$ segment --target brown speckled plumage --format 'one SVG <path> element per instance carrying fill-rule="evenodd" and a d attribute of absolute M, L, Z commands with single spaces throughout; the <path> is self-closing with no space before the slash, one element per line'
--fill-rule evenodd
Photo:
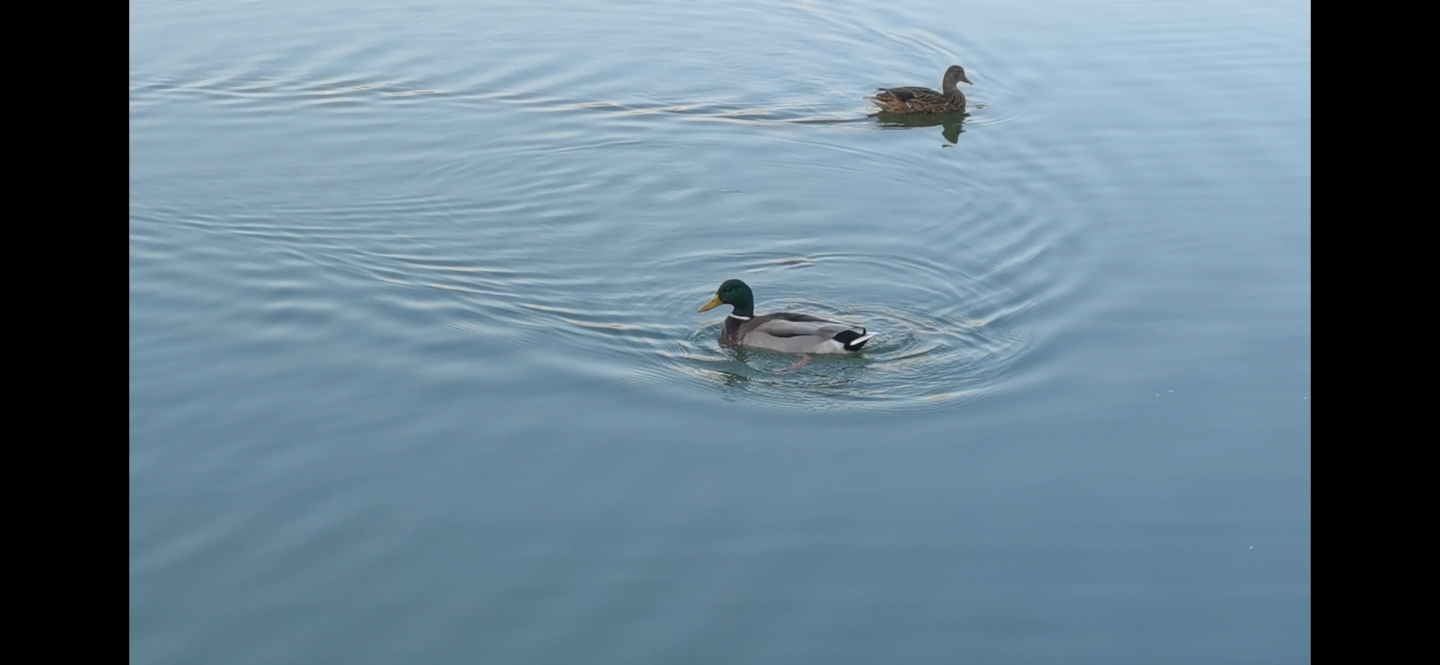
<path fill-rule="evenodd" d="M 893 113 L 922 113 L 929 114 L 962 112 L 966 107 L 966 98 L 957 87 L 959 82 L 971 83 L 967 77 L 962 67 L 955 65 L 947 69 L 942 80 L 942 93 L 923 87 L 901 87 L 881 89 L 872 97 L 866 98 L 879 106 L 882 111 Z"/>

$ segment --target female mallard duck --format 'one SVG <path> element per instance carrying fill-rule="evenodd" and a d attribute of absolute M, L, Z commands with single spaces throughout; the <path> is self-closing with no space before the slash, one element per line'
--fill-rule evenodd
<path fill-rule="evenodd" d="M 790 353 L 815 354 L 842 353 L 860 350 L 875 334 L 867 332 L 865 328 L 803 314 L 787 312 L 780 312 L 759 316 L 754 315 L 754 296 L 749 286 L 739 279 L 731 279 L 722 283 L 713 298 L 697 310 L 703 312 L 723 304 L 733 305 L 733 310 L 726 318 L 720 342 L 727 345 L 740 345 Z"/>
<path fill-rule="evenodd" d="M 883 112 L 904 113 L 950 113 L 964 111 L 966 107 L 966 99 L 958 88 L 958 82 L 970 83 L 962 67 L 956 65 L 948 68 L 943 77 L 942 85 L 943 93 L 922 87 L 902 87 L 881 89 L 872 97 L 866 98 L 879 106 Z"/>

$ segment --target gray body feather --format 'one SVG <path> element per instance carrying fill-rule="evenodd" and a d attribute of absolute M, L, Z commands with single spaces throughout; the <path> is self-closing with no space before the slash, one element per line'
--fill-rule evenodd
<path fill-rule="evenodd" d="M 790 353 L 845 353 L 859 350 L 872 336 L 862 327 L 799 313 L 780 312 L 748 318 L 732 315 L 727 317 L 721 339 L 722 344 L 740 345 Z"/>

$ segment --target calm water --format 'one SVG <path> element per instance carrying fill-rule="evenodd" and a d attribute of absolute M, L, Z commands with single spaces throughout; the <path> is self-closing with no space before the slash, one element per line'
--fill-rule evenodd
<path fill-rule="evenodd" d="M 1310 660 L 1310 5 L 1296 1 L 892 2 L 818 1 L 186 2 L 130 3 L 130 656 L 133 663 L 1304 663 Z M 760 312 L 793 307 L 857 320 L 882 334 L 859 357 L 821 358 L 792 371 L 793 356 L 722 349 L 716 342 L 724 310 L 695 311 L 730 276 L 754 286 Z M 948 64 L 965 65 L 972 113 L 963 123 L 882 123 L 861 98 L 878 85 L 937 85 Z"/>

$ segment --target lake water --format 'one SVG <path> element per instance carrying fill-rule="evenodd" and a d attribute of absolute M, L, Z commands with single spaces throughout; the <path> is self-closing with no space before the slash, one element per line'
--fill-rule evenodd
<path fill-rule="evenodd" d="M 130 662 L 135 663 L 1305 663 L 1310 660 L 1310 4 L 1291 0 L 1012 2 L 892 1 L 220 2 L 130 3 Z M 695 311 L 732 276 L 754 287 L 759 312 L 793 308 L 855 320 L 880 334 L 859 355 L 813 359 L 718 346 L 723 309 Z M 938 85 L 947 65 L 965 66 L 970 113 L 961 123 L 874 118 L 864 97 L 877 86 Z"/>

